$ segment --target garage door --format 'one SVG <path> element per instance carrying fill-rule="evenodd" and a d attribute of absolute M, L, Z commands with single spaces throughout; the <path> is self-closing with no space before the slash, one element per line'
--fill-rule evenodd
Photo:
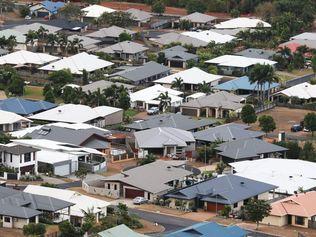
<path fill-rule="evenodd" d="M 125 198 L 130 198 L 132 199 L 139 196 L 142 197 L 144 197 L 144 191 L 140 190 L 138 190 L 126 188 L 125 191 Z"/>
<path fill-rule="evenodd" d="M 54 166 L 54 174 L 57 175 L 61 176 L 65 176 L 70 174 L 69 170 L 70 170 L 69 164 L 64 164 L 66 165 Z"/>
<path fill-rule="evenodd" d="M 214 212 L 216 212 L 217 209 L 217 212 L 224 209 L 224 205 L 222 204 L 211 203 L 207 203 L 207 211 Z"/>

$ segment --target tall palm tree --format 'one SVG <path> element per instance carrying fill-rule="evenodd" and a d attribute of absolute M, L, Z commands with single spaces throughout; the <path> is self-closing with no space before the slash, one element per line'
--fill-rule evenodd
<path fill-rule="evenodd" d="M 169 96 L 167 90 L 165 93 L 161 93 L 158 98 L 159 102 L 160 101 L 159 105 L 159 109 L 163 112 L 170 106 L 171 106 L 171 98 Z"/>
<path fill-rule="evenodd" d="M 74 38 L 71 42 L 70 40 L 70 47 L 72 52 L 74 53 L 78 53 L 81 51 L 79 50 L 83 48 L 83 43 L 82 45 L 83 40 L 78 38 Z"/>
<path fill-rule="evenodd" d="M 38 35 L 36 31 L 32 30 L 29 30 L 27 34 L 25 35 L 26 37 L 26 45 L 29 44 L 31 45 L 33 51 L 35 42 L 38 38 Z"/>
<path fill-rule="evenodd" d="M 62 33 L 59 33 L 57 34 L 58 38 L 58 43 L 60 47 L 61 51 L 64 51 L 67 57 L 68 53 L 68 49 L 69 43 L 68 36 L 66 34 Z"/>
<path fill-rule="evenodd" d="M 181 90 L 181 89 L 183 86 L 183 79 L 180 77 L 176 77 L 174 81 L 172 83 L 171 88 L 175 88 L 179 90 Z"/>
<path fill-rule="evenodd" d="M 38 41 L 39 47 L 41 47 L 44 51 L 43 45 L 47 38 L 47 33 L 48 35 L 49 30 L 46 29 L 42 26 L 40 26 L 38 30 L 36 32 L 38 37 Z"/>
<path fill-rule="evenodd" d="M 55 45 L 57 44 L 59 39 L 58 40 L 58 36 L 55 34 L 51 34 L 53 33 L 47 35 L 46 46 L 44 47 L 50 46 L 50 53 L 52 54 L 54 50 Z"/>
<path fill-rule="evenodd" d="M 212 91 L 212 90 L 209 85 L 210 84 L 207 84 L 204 80 L 203 83 L 199 83 L 198 86 L 198 91 L 206 94 L 210 94 Z"/>

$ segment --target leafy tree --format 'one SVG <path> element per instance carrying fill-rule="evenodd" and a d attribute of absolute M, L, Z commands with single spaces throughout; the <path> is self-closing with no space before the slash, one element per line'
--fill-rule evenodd
<path fill-rule="evenodd" d="M 218 68 L 217 67 L 213 65 L 209 65 L 207 69 L 209 73 L 214 74 L 218 74 Z"/>
<path fill-rule="evenodd" d="M 232 9 L 230 13 L 231 17 L 236 18 L 240 16 L 240 11 L 237 9 Z"/>
<path fill-rule="evenodd" d="M 255 123 L 257 121 L 257 117 L 254 109 L 252 105 L 248 104 L 246 104 L 242 109 L 241 114 L 241 118 L 243 122 L 248 124 L 248 125 L 252 123 Z"/>
<path fill-rule="evenodd" d="M 188 1 L 186 5 L 186 9 L 188 14 L 190 14 L 196 12 L 204 13 L 207 9 L 207 7 L 204 1 L 200 0 L 190 0 L 192 1 Z"/>
<path fill-rule="evenodd" d="M 26 35 L 25 34 L 26 38 L 25 44 L 30 44 L 32 48 L 33 49 L 34 49 L 34 45 L 36 40 L 38 39 L 38 35 L 36 31 L 32 30 L 29 30 L 27 34 Z"/>
<path fill-rule="evenodd" d="M 74 226 L 68 221 L 63 221 L 58 225 L 60 233 L 60 237 L 82 237 L 84 235 L 84 231 L 81 230 L 81 229 Z"/>
<path fill-rule="evenodd" d="M 199 83 L 198 86 L 198 91 L 203 93 L 208 94 L 212 92 L 212 90 L 209 84 L 207 84 L 204 80 L 203 83 Z"/>
<path fill-rule="evenodd" d="M 130 108 L 130 97 L 127 91 L 126 90 L 122 90 L 119 94 L 118 99 L 118 107 L 123 109 L 126 110 Z"/>
<path fill-rule="evenodd" d="M 156 156 L 154 154 L 150 153 L 148 154 L 147 154 L 145 158 L 141 159 L 139 159 L 137 163 L 138 163 L 139 166 L 145 165 L 156 161 Z"/>
<path fill-rule="evenodd" d="M 99 21 L 104 24 L 113 25 L 114 25 L 125 28 L 126 27 L 130 26 L 132 23 L 131 15 L 129 13 L 121 11 L 116 11 L 112 13 L 103 13 L 100 17 Z"/>
<path fill-rule="evenodd" d="M 262 3 L 258 5 L 255 9 L 255 14 L 262 19 L 266 21 L 271 21 L 272 17 L 273 17 L 277 15 L 277 11 L 275 6 L 276 5 L 271 2 L 262 2 Z"/>
<path fill-rule="evenodd" d="M 181 90 L 181 89 L 183 86 L 183 79 L 180 77 L 176 77 L 174 81 L 172 83 L 171 88 L 175 88 L 179 90 Z"/>
<path fill-rule="evenodd" d="M 165 12 L 165 6 L 163 2 L 164 1 L 158 0 L 154 2 L 152 6 L 151 11 L 155 13 L 161 14 Z"/>
<path fill-rule="evenodd" d="M 225 205 L 223 209 L 223 211 L 222 209 L 220 213 L 222 217 L 223 216 L 227 218 L 228 218 L 230 213 L 231 213 L 232 209 L 230 205 Z"/>
<path fill-rule="evenodd" d="M 89 76 L 88 72 L 84 69 L 83 68 L 82 75 L 82 81 L 83 85 L 85 85 L 89 84 Z"/>
<path fill-rule="evenodd" d="M 192 22 L 188 20 L 180 20 L 179 23 L 179 28 L 182 30 L 188 30 L 192 28 L 193 26 Z"/>
<path fill-rule="evenodd" d="M 312 143 L 308 141 L 306 141 L 301 151 L 300 158 L 301 159 L 311 161 L 315 161 L 315 151 L 314 147 Z"/>
<path fill-rule="evenodd" d="M 0 144 L 8 144 L 12 138 L 11 136 L 6 134 L 2 132 L 0 132 Z"/>
<path fill-rule="evenodd" d="M 52 103 L 55 103 L 55 97 L 53 89 L 51 89 L 47 91 L 44 95 L 44 100 Z"/>
<path fill-rule="evenodd" d="M 161 93 L 158 98 L 159 102 L 160 100 L 159 106 L 160 110 L 164 112 L 170 105 L 171 107 L 171 98 L 169 96 L 167 90 L 165 93 Z"/>
<path fill-rule="evenodd" d="M 87 177 L 88 172 L 86 168 L 82 167 L 81 167 L 75 172 L 75 176 L 81 180 L 85 179 L 86 175 Z"/>
<path fill-rule="evenodd" d="M 29 15 L 30 15 L 30 10 L 28 6 L 22 6 L 19 11 L 21 17 L 23 17 L 23 18 Z"/>
<path fill-rule="evenodd" d="M 125 32 L 122 32 L 119 36 L 119 42 L 128 41 L 130 41 L 132 39 L 131 35 Z"/>
<path fill-rule="evenodd" d="M 148 61 L 153 61 L 157 62 L 158 56 L 157 58 L 157 54 L 153 53 L 148 53 L 148 55 L 147 53 Z"/>
<path fill-rule="evenodd" d="M 297 141 L 290 141 L 284 142 L 286 141 L 280 141 L 282 142 L 278 142 L 274 143 L 276 144 L 283 147 L 287 148 L 289 150 L 286 153 L 286 157 L 289 159 L 298 159 L 300 157 L 301 153 L 301 148 L 298 143 Z"/>
<path fill-rule="evenodd" d="M 92 208 L 88 208 L 85 212 L 85 210 L 80 210 L 82 211 L 84 215 L 82 227 L 81 226 L 82 231 L 89 235 L 91 230 L 92 230 L 96 223 L 96 217 L 94 211 L 94 207 L 90 207 Z"/>
<path fill-rule="evenodd" d="M 267 133 L 266 134 L 275 130 L 276 129 L 276 125 L 274 119 L 269 115 L 263 115 L 259 117 L 259 126 L 263 132 Z"/>
<path fill-rule="evenodd" d="M 82 48 L 83 48 L 83 43 L 82 45 L 83 40 L 76 37 L 77 38 L 75 38 L 71 41 L 68 42 L 69 44 L 70 51 L 73 53 L 79 53 Z"/>
<path fill-rule="evenodd" d="M 7 90 L 14 95 L 18 96 L 22 96 L 24 92 L 24 81 L 20 78 L 21 77 L 17 75 L 13 77 L 11 83 L 8 85 Z"/>
<path fill-rule="evenodd" d="M 314 131 L 316 131 L 316 114 L 313 112 L 306 114 L 304 118 L 304 127 L 311 131 L 312 132 L 312 136 L 314 136 Z"/>
<path fill-rule="evenodd" d="M 225 169 L 227 166 L 224 162 L 220 161 L 216 166 L 215 170 L 217 172 L 215 173 L 222 174 Z"/>
<path fill-rule="evenodd" d="M 51 81 L 55 96 L 60 96 L 61 94 L 61 88 L 67 84 L 73 82 L 73 77 L 69 69 L 65 70 L 65 69 L 63 70 L 55 71 L 49 74 L 48 79 L 50 81 Z"/>
<path fill-rule="evenodd" d="M 24 225 L 23 228 L 23 234 L 26 236 L 30 236 L 37 237 L 35 236 L 42 237 L 46 232 L 46 226 L 44 224 L 40 223 L 34 224 L 36 223 L 29 223 L 28 225 Z"/>
<path fill-rule="evenodd" d="M 252 199 L 243 207 L 247 216 L 251 221 L 256 222 L 257 226 L 256 228 L 257 230 L 259 226 L 259 222 L 263 220 L 263 218 L 268 216 L 271 210 L 271 207 L 269 203 L 264 200 Z"/>
<path fill-rule="evenodd" d="M 60 10 L 60 14 L 66 18 L 64 19 L 79 20 L 83 17 L 85 13 L 81 10 L 80 6 L 73 3 L 68 3 Z"/>
<path fill-rule="evenodd" d="M 158 54 L 157 63 L 164 64 L 166 59 L 165 58 L 165 53 L 163 52 L 159 52 Z"/>

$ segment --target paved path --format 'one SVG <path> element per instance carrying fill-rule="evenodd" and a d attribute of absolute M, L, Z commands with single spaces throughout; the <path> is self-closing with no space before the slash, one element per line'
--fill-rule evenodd
<path fill-rule="evenodd" d="M 63 189 L 67 189 L 73 187 L 81 187 L 82 185 L 82 184 L 81 180 L 72 182 L 57 184 L 58 188 Z"/>

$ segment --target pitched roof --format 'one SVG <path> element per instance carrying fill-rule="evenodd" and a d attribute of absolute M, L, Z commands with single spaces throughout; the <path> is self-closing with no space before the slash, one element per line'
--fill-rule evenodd
<path fill-rule="evenodd" d="M 155 162 L 127 170 L 122 172 L 122 173 L 107 177 L 102 180 L 107 181 L 119 181 L 133 186 L 152 193 L 159 193 L 168 191 L 174 189 L 166 183 L 168 182 L 185 178 L 193 173 L 182 168 L 176 168 L 171 165 L 167 162 L 160 160 L 155 161 Z"/>
<path fill-rule="evenodd" d="M 143 52 L 149 49 L 143 45 L 135 42 L 129 41 L 123 41 L 107 47 L 103 48 L 97 50 L 97 52 L 102 52 L 110 54 L 113 54 L 117 52 L 122 53 L 130 54 L 134 54 L 138 53 Z"/>
<path fill-rule="evenodd" d="M 17 114 L 10 112 L 2 110 L 0 110 L 0 124 L 11 124 L 21 122 L 32 122 L 32 121 Z"/>
<path fill-rule="evenodd" d="M 101 91 L 112 86 L 112 85 L 116 85 L 118 87 L 124 86 L 122 87 L 129 89 L 133 89 L 135 86 L 128 84 L 126 84 L 118 82 L 114 82 L 103 80 L 99 80 L 83 86 L 81 87 L 83 92 L 89 92 L 87 91 L 94 92 L 98 90 L 99 88 L 100 90 Z"/>
<path fill-rule="evenodd" d="M 312 98 L 316 98 L 316 85 L 313 85 L 307 82 L 305 82 L 300 84 L 299 84 L 283 90 L 276 93 L 277 94 L 281 94 L 285 95 L 289 97 L 297 97 L 301 99 L 305 99 L 307 100 Z"/>
<path fill-rule="evenodd" d="M 235 37 L 230 35 L 222 34 L 209 30 L 205 30 L 207 31 L 194 32 L 196 31 L 187 31 L 180 34 L 184 35 L 209 43 L 213 42 L 217 44 L 223 44 L 231 41 L 236 38 Z"/>
<path fill-rule="evenodd" d="M 114 25 L 107 28 L 105 28 L 99 29 L 99 30 L 86 35 L 86 36 L 94 38 L 104 38 L 109 37 L 114 38 L 118 38 L 120 34 L 125 32 L 131 35 L 133 35 L 137 32 L 131 30 L 120 27 Z"/>
<path fill-rule="evenodd" d="M 116 226 L 112 228 L 108 229 L 98 233 L 98 236 L 101 237 L 119 237 L 123 236 L 130 237 L 146 237 L 147 235 L 140 234 L 132 230 L 125 225 L 123 224 Z"/>
<path fill-rule="evenodd" d="M 49 25 L 61 28 L 64 30 L 76 31 L 77 30 L 85 28 L 87 25 L 88 27 L 88 23 L 79 21 L 77 20 L 70 20 L 62 18 L 55 18 L 57 19 L 52 19 L 46 22 L 44 22 L 48 25 Z"/>
<path fill-rule="evenodd" d="M 131 124 L 126 125 L 125 127 L 132 129 L 139 130 L 143 130 L 158 127 L 171 127 L 180 129 L 188 131 L 197 129 L 206 126 L 212 125 L 216 123 L 216 121 L 215 120 L 207 119 L 194 119 L 188 116 L 186 116 L 179 114 L 173 114 L 169 113 L 167 114 L 163 114 L 152 116 L 145 120 L 136 121 Z"/>
<path fill-rule="evenodd" d="M 219 204 L 231 205 L 240 201 L 251 198 L 260 194 L 268 192 L 278 187 L 269 184 L 246 178 L 231 174 L 226 174 L 228 175 L 223 175 L 203 181 L 181 189 L 173 191 L 166 195 L 167 197 L 171 198 L 175 198 L 189 200 L 196 198 L 199 195 L 203 201 L 221 203 Z"/>
<path fill-rule="evenodd" d="M 29 146 L 17 145 L 18 144 L 8 143 L 10 144 L 1 145 L 0 143 L 0 151 L 1 151 L 16 155 L 20 155 L 28 153 L 36 152 L 40 150 L 38 149 L 36 149 Z"/>
<path fill-rule="evenodd" d="M 188 50 L 183 47 L 178 45 L 178 46 L 171 47 L 161 51 L 162 52 L 165 54 L 165 58 L 168 60 L 179 61 L 186 61 L 194 59 L 198 59 L 198 56 L 195 54 L 189 53 L 186 51 Z"/>
<path fill-rule="evenodd" d="M 0 31 L 0 37 L 4 37 L 7 38 L 11 36 L 15 36 L 16 42 L 21 44 L 25 44 L 26 40 L 26 36 L 22 33 L 21 32 L 14 29 L 5 29 Z"/>
<path fill-rule="evenodd" d="M 21 115 L 28 115 L 32 114 L 51 109 L 57 106 L 58 105 L 45 101 L 36 101 L 28 100 L 17 97 L 18 98 L 10 98 L 2 100 L 0 100 L 0 110 L 2 110 L 12 112 Z"/>
<path fill-rule="evenodd" d="M 217 17 L 208 15 L 201 13 L 197 12 L 193 12 L 195 13 L 192 13 L 188 15 L 180 17 L 179 21 L 184 20 L 188 20 L 194 23 L 207 23 L 212 21 L 216 19 L 217 19 Z"/>
<path fill-rule="evenodd" d="M 194 136 L 197 140 L 209 142 L 224 141 L 230 141 L 242 139 L 253 138 L 261 137 L 265 134 L 262 132 L 247 130 L 250 127 L 242 124 L 230 123 L 226 124 L 206 129 L 206 130 L 199 131 L 194 133 Z"/>
<path fill-rule="evenodd" d="M 211 74 L 204 71 L 196 67 L 192 67 L 192 68 L 164 77 L 153 82 L 157 83 L 166 84 L 171 84 L 177 79 L 175 78 L 180 78 L 182 79 L 184 84 L 193 84 L 197 85 L 203 83 L 203 82 L 207 83 L 211 83 L 219 80 L 224 77 L 223 76 Z"/>
<path fill-rule="evenodd" d="M 214 87 L 216 88 L 216 89 L 228 91 L 243 90 L 257 91 L 260 90 L 258 86 L 257 82 L 251 83 L 248 76 L 244 76 L 242 77 L 236 78 L 232 80 L 225 82 Z M 265 91 L 269 90 L 270 89 L 275 88 L 280 86 L 280 84 L 274 82 L 270 84 L 267 82 L 265 82 L 263 87 Z"/>
<path fill-rule="evenodd" d="M 316 33 L 314 32 L 305 32 L 294 36 L 290 38 L 291 40 L 295 39 L 308 40 L 316 40 Z"/>
<path fill-rule="evenodd" d="M 197 236 L 202 237 L 210 237 L 214 236 L 219 237 L 244 237 L 246 236 L 248 232 L 235 225 L 231 226 L 223 226 L 214 222 L 204 222 L 202 223 L 198 223 L 188 227 L 170 233 L 165 235 L 165 237 L 193 237 Z"/>
<path fill-rule="evenodd" d="M 130 14 L 131 14 L 131 19 L 135 20 L 136 21 L 144 22 L 149 20 L 152 16 L 152 14 L 148 12 L 133 8 L 131 8 L 125 11 L 126 12 Z"/>
<path fill-rule="evenodd" d="M 102 69 L 110 66 L 114 64 L 105 60 L 99 59 L 99 57 L 94 55 L 89 54 L 85 52 L 83 52 L 72 56 L 61 59 L 56 62 L 54 62 L 40 68 L 40 70 L 53 71 L 58 71 L 64 69 L 68 69 L 74 74 L 82 74 L 82 71 L 85 70 L 88 72 L 92 72 L 101 69 Z"/>
<path fill-rule="evenodd" d="M 235 110 L 240 109 L 245 105 L 240 103 L 245 99 L 242 97 L 225 91 L 221 91 L 213 94 L 207 95 L 209 96 L 200 97 L 194 100 L 192 100 L 186 103 L 182 104 L 182 107 L 201 108 L 205 107 L 209 107 L 216 108 L 221 107 L 225 109 Z"/>
<path fill-rule="evenodd" d="M 85 17 L 92 18 L 96 18 L 100 17 L 103 13 L 110 13 L 115 12 L 115 10 L 110 8 L 99 5 L 91 5 L 87 7 L 82 9 L 82 13 L 83 12 L 85 13 Z"/>
<path fill-rule="evenodd" d="M 59 122 L 78 123 L 84 123 L 100 117 L 104 117 L 122 110 L 123 109 L 107 106 L 101 106 L 93 108 L 85 105 L 77 104 L 64 104 L 50 110 L 34 115 L 30 117 L 31 119 L 49 121 Z"/>
<path fill-rule="evenodd" d="M 29 24 L 24 24 L 18 25 L 12 28 L 12 30 L 15 30 L 21 32 L 22 34 L 26 34 L 31 30 L 36 31 L 41 27 L 42 27 L 48 30 L 48 33 L 56 33 L 56 32 L 61 30 L 61 28 L 45 24 L 37 22 Z"/>
<path fill-rule="evenodd" d="M 234 54 L 237 55 L 242 56 L 250 58 L 255 58 L 268 59 L 268 60 L 272 59 L 273 55 L 277 54 L 276 53 L 275 51 L 271 50 L 261 49 L 253 48 L 250 48 L 246 49 L 236 53 Z"/>
<path fill-rule="evenodd" d="M 97 48 L 97 44 L 101 43 L 101 41 L 99 40 L 88 37 L 75 34 L 73 35 L 68 36 L 68 40 L 74 41 L 73 40 L 76 38 L 80 40 L 82 45 L 84 49 L 89 50 L 95 49 Z"/>
<path fill-rule="evenodd" d="M 43 7 L 51 13 L 54 14 L 56 14 L 60 8 L 64 7 L 65 3 L 60 1 L 56 2 L 45 0 L 40 3 Z"/>
<path fill-rule="evenodd" d="M 258 19 L 242 17 L 237 17 L 239 18 L 234 18 L 230 20 L 225 21 L 218 24 L 214 25 L 215 28 L 220 29 L 225 29 L 244 28 L 256 28 L 260 26 L 261 27 L 270 27 L 272 26 L 268 23 Z"/>

